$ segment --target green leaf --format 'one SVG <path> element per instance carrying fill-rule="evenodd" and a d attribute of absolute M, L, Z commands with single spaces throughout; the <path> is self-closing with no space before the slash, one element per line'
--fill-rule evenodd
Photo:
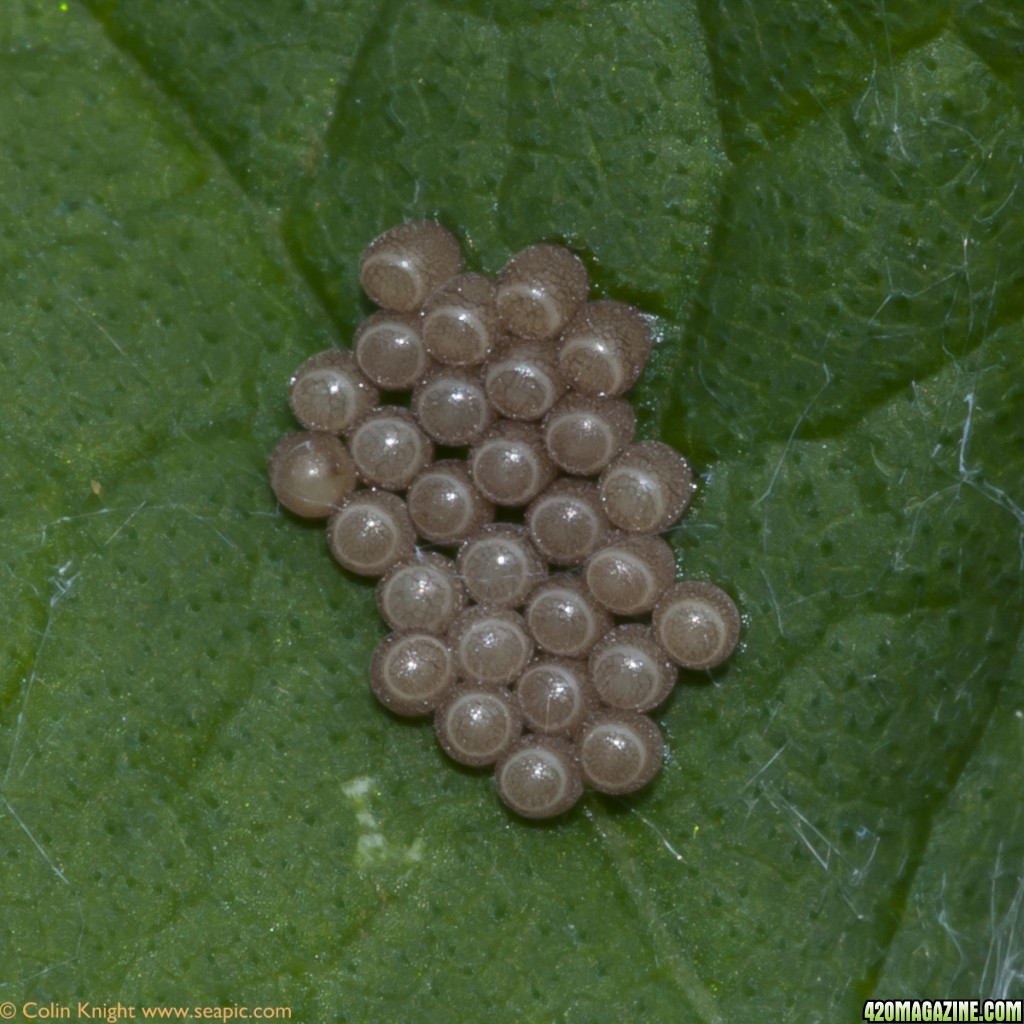
<path fill-rule="evenodd" d="M 3 615 L 0 645 L 0 1003 L 289 1006 L 299 1021 L 610 1021 L 859 1020 L 866 998 L 1024 996 L 1024 653 L 1020 625 L 1024 578 L 1024 124 L 1024 21 L 1014 0 L 642 3 L 289 0 L 285 3 L 7 0 L 0 22 L 0 321 Z M 289 428 L 286 381 L 303 357 L 349 337 L 369 308 L 355 279 L 360 249 L 384 227 L 429 215 L 457 231 L 473 268 L 492 272 L 525 243 L 564 240 L 588 261 L 598 294 L 636 302 L 657 316 L 660 341 L 637 397 L 643 432 L 686 451 L 700 474 L 699 500 L 671 537 L 689 574 L 717 580 L 738 597 L 746 622 L 743 650 L 712 678 L 687 679 L 660 715 L 671 756 L 651 791 L 630 800 L 589 799 L 563 822 L 536 827 L 504 813 L 486 776 L 450 767 L 423 723 L 398 723 L 376 707 L 365 680 L 380 626 L 370 585 L 346 577 L 327 556 L 321 532 L 279 512 L 265 483 L 265 454 Z"/>

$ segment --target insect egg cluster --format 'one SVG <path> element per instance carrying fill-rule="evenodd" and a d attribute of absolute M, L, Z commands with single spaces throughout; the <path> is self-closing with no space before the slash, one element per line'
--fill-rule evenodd
<path fill-rule="evenodd" d="M 512 810 L 528 818 L 550 818 L 573 807 L 587 786 L 610 795 L 631 793 L 650 783 L 661 765 L 665 746 L 651 713 L 671 695 L 680 669 L 705 670 L 723 663 L 737 644 L 741 618 L 726 592 L 701 580 L 677 580 L 674 553 L 661 534 L 683 515 L 694 493 L 693 473 L 685 458 L 663 442 L 635 440 L 635 411 L 624 397 L 643 371 L 651 343 L 647 319 L 634 307 L 611 300 L 588 301 L 588 274 L 580 259 L 563 246 L 535 244 L 512 257 L 496 278 L 462 271 L 462 256 L 454 236 L 435 222 L 402 223 L 371 242 L 362 255 L 359 280 L 378 309 L 355 332 L 351 350 L 331 349 L 306 359 L 291 380 L 290 405 L 303 430 L 283 437 L 269 459 L 270 482 L 280 503 L 299 516 L 326 519 L 329 550 L 351 573 L 378 578 L 377 605 L 391 632 L 378 646 L 370 667 L 371 687 L 379 702 L 399 716 L 432 716 L 438 742 L 453 760 L 474 767 L 493 766 L 498 794 Z"/>

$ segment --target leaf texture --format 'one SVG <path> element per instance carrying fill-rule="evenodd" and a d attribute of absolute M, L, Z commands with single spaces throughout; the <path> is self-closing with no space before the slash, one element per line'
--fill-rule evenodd
<path fill-rule="evenodd" d="M 640 3 L 310 0 L 283 3 L 7 0 L 0 26 L 0 319 L 3 613 L 0 652 L 0 1001 L 292 1007 L 294 1020 L 466 1022 L 509 1015 L 527 1021 L 853 1021 L 867 998 L 1024 995 L 1024 812 L 1021 610 L 1024 575 L 1024 187 L 1024 21 L 1012 0 Z M 660 717 L 672 754 L 655 786 L 632 800 L 594 799 L 555 825 L 526 826 L 501 810 L 487 778 L 446 764 L 427 725 L 395 722 L 374 704 L 365 677 L 381 627 L 370 586 L 347 577 L 328 558 L 321 532 L 279 512 L 265 483 L 265 455 L 290 425 L 287 377 L 308 354 L 348 340 L 369 307 L 355 279 L 360 250 L 378 231 L 409 217 L 438 217 L 460 236 L 473 269 L 495 272 L 515 249 L 539 240 L 567 242 L 586 259 L 599 294 L 636 303 L 657 317 L 659 343 L 637 398 L 642 432 L 684 450 L 700 473 L 699 499 L 671 538 L 686 573 L 723 583 L 746 617 L 742 652 L 713 677 L 686 679 Z"/>

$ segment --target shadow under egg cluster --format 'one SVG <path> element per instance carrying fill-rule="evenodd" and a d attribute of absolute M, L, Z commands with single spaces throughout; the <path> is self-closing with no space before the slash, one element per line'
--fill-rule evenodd
<path fill-rule="evenodd" d="M 438 741 L 452 760 L 474 767 L 494 766 L 497 793 L 512 810 L 525 817 L 547 819 L 575 805 L 586 786 L 611 795 L 634 792 L 651 782 L 663 760 L 663 739 L 650 713 L 670 696 L 680 669 L 714 668 L 730 655 L 739 639 L 740 617 L 732 599 L 712 583 L 676 580 L 674 553 L 661 535 L 685 513 L 695 488 L 688 462 L 666 443 L 634 440 L 635 415 L 624 396 L 641 375 L 650 349 L 649 324 L 636 308 L 612 300 L 587 301 L 588 277 L 582 261 L 562 246 L 535 244 L 514 256 L 495 279 L 462 270 L 457 240 L 435 222 L 405 222 L 374 240 L 363 253 L 359 279 L 379 308 L 356 330 L 351 351 L 333 348 L 304 361 L 291 380 L 290 402 L 303 431 L 283 437 L 269 459 L 270 480 L 279 502 L 299 516 L 326 518 L 329 549 L 341 565 L 356 574 L 378 578 L 377 605 L 391 632 L 371 659 L 371 686 L 379 701 L 398 716 L 432 716 Z M 408 404 L 382 404 L 381 392 L 407 392 Z"/>

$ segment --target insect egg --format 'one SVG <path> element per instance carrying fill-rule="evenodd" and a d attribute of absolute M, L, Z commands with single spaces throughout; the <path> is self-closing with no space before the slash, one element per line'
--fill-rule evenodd
<path fill-rule="evenodd" d="M 520 615 L 508 609 L 474 606 L 461 613 L 450 629 L 448 638 L 461 676 L 488 684 L 507 685 L 520 675 L 534 652 L 534 641 Z"/>
<path fill-rule="evenodd" d="M 461 545 L 457 557 L 457 568 L 472 599 L 479 604 L 513 608 L 521 606 L 537 582 L 546 575 L 546 567 L 530 541 L 524 528 L 515 524 L 493 523 L 485 526 Z"/>
<path fill-rule="evenodd" d="M 476 767 L 494 764 L 522 733 L 522 719 L 520 713 L 505 691 L 468 685 L 457 687 L 450 697 L 437 709 L 434 720 L 436 735 L 441 746 L 450 757 L 460 763 Z"/>
<path fill-rule="evenodd" d="M 583 775 L 588 784 L 600 792 L 616 795 L 626 794 L 641 788 L 652 780 L 661 766 L 664 752 L 664 744 L 659 730 L 652 720 L 643 715 L 627 711 L 609 711 L 597 713 L 584 723 L 579 742 L 579 754 Z"/>
<path fill-rule="evenodd" d="M 493 420 L 493 414 L 478 373 L 447 367 L 441 367 L 428 373 L 415 387 L 412 400 L 413 409 L 423 430 L 436 442 L 446 446 L 457 447 L 472 444 L 482 436 Z"/>
<path fill-rule="evenodd" d="M 692 471 L 686 459 L 669 445 L 654 440 L 631 444 L 602 474 L 599 483 L 604 509 L 611 521 L 622 530 L 635 533 L 655 533 L 665 529 L 677 521 L 689 504 L 695 488 Z"/>
<path fill-rule="evenodd" d="M 412 556 L 414 552 L 415 533 L 404 503 L 399 497 L 386 491 L 364 490 L 355 493 L 345 500 L 328 522 L 327 528 L 328 542 L 332 554 L 343 567 L 356 574 L 370 576 L 380 576 L 395 564 Z"/>
<path fill-rule="evenodd" d="M 515 684 L 515 691 L 527 728 L 538 733 L 569 736 L 575 732 L 588 713 L 594 709 L 595 702 L 592 697 L 586 662 L 580 659 L 545 657 L 532 662 Z"/>
<path fill-rule="evenodd" d="M 665 443 L 635 440 L 637 414 L 625 396 L 650 356 L 653 318 L 622 302 L 589 298 L 585 263 L 563 245 L 537 244 L 514 254 L 496 278 L 464 272 L 455 237 L 434 221 L 418 221 L 399 225 L 374 239 L 360 255 L 360 283 L 377 308 L 354 331 L 351 350 L 332 348 L 306 359 L 292 377 L 288 403 L 305 432 L 289 434 L 273 449 L 267 470 L 279 504 L 302 516 L 324 518 L 331 555 L 349 572 L 377 578 L 376 606 L 392 633 L 378 645 L 371 663 L 371 689 L 383 706 L 399 716 L 431 716 L 439 743 L 451 759 L 470 766 L 494 765 L 497 793 L 510 810 L 530 820 L 559 816 L 578 802 L 586 785 L 608 794 L 628 794 L 650 783 L 662 764 L 665 743 L 649 713 L 669 699 L 681 669 L 700 670 L 717 667 L 737 646 L 741 625 L 737 606 L 721 589 L 700 581 L 677 582 L 674 549 L 660 536 L 685 512 L 696 490 L 688 460 Z"/>
<path fill-rule="evenodd" d="M 591 395 L 615 396 L 624 394 L 637 380 L 645 365 L 650 349 L 650 334 L 646 319 L 634 308 L 621 302 L 602 300 L 585 304 L 561 336 L 558 352 L 558 364 L 566 380 L 575 391 Z"/>
<path fill-rule="evenodd" d="M 544 447 L 539 429 L 532 425 L 503 420 L 490 430 L 471 450 L 469 461 L 470 472 L 477 487 L 484 496 L 499 506 L 514 507 L 526 505 L 554 480 L 557 472 Z"/>
<path fill-rule="evenodd" d="M 486 393 L 496 411 L 509 419 L 529 421 L 541 419 L 554 405 L 565 390 L 565 384 L 550 354 L 545 347 L 535 342 L 513 341 L 499 345 L 498 350 L 484 367 L 483 376 Z"/>
<path fill-rule="evenodd" d="M 609 531 L 608 521 L 602 509 L 598 490 L 595 484 L 580 480 L 563 478 L 555 481 L 531 503 L 526 512 L 526 523 L 532 541 L 543 556 L 551 563 L 562 566 L 579 565 L 604 543 Z"/>
<path fill-rule="evenodd" d="M 416 630 L 436 634 L 444 634 L 455 618 L 465 607 L 466 595 L 453 561 L 437 553 L 417 553 L 413 558 L 393 566 L 377 585 L 377 605 L 383 619 L 393 631 Z"/>
<path fill-rule="evenodd" d="M 483 363 L 497 339 L 500 330 L 495 301 L 496 292 L 494 283 L 482 274 L 463 274 L 452 278 L 443 284 L 429 296 L 422 309 L 423 321 L 422 333 L 428 352 L 440 363 L 455 366 L 468 366 Z"/>
<path fill-rule="evenodd" d="M 339 349 L 329 349 L 306 360 L 298 369 L 291 379 L 289 398 L 292 411 L 298 420 L 306 429 L 339 434 L 345 433 L 357 419 L 375 406 L 379 400 L 379 392 L 359 369 L 351 352 Z"/>
<path fill-rule="evenodd" d="M 409 489 L 407 496 L 409 514 L 418 534 L 426 540 L 440 544 L 457 544 L 464 540 L 493 518 L 493 505 L 484 499 L 473 484 L 463 462 L 456 460 L 440 460 L 425 468 L 416 478 Z"/>
<path fill-rule="evenodd" d="M 566 812 L 577 803 L 583 792 L 582 780 L 574 751 L 570 744 L 556 737 L 527 735 L 518 740 L 496 767 L 495 780 L 499 797 L 514 812 L 524 817 L 536 819 L 550 818 Z"/>
<path fill-rule="evenodd" d="M 553 654 L 576 658 L 584 656 L 604 633 L 613 627 L 610 615 L 598 605 L 579 578 L 570 576 L 556 576 L 538 584 L 526 604 L 525 618 L 538 646 Z"/>
<path fill-rule="evenodd" d="M 654 709 L 667 699 L 675 686 L 677 671 L 665 652 L 655 640 L 649 627 L 637 624 L 618 626 L 606 634 L 594 647 L 590 653 L 588 667 L 595 690 L 602 701 L 612 708 L 644 712 Z"/>
<path fill-rule="evenodd" d="M 390 490 L 405 490 L 416 476 L 432 459 L 434 446 L 407 409 L 396 407 L 380 407 L 361 419 L 352 430 L 349 440 L 349 447 L 360 478 L 368 485 Z"/>
<path fill-rule="evenodd" d="M 603 399 L 584 395 L 570 394 L 559 402 L 546 416 L 543 425 L 545 445 L 554 463 L 568 473 L 579 476 L 595 475 L 605 468 L 633 439 L 635 427 L 635 413 L 629 402 L 618 399 Z"/>
<path fill-rule="evenodd" d="M 432 365 L 421 335 L 419 315 L 407 315 L 378 311 L 363 321 L 353 337 L 353 348 L 358 365 L 365 375 L 379 387 L 389 390 L 407 390 L 412 388 Z"/>
<path fill-rule="evenodd" d="M 736 605 L 726 593 L 712 584 L 699 581 L 685 581 L 675 585 L 668 590 L 655 607 L 653 617 L 655 635 L 674 662 L 685 669 L 700 670 L 716 667 L 728 658 L 737 644 L 740 630 L 740 617 Z"/>
<path fill-rule="evenodd" d="M 650 612 L 660 597 L 675 580 L 675 559 L 671 548 L 660 536 L 653 534 L 620 534 L 613 537 L 589 558 L 584 568 L 584 577 L 591 592 L 602 605 L 615 614 L 625 616 L 633 616 Z"/>
<path fill-rule="evenodd" d="M 356 485 L 355 467 L 343 442 L 333 435 L 321 432 L 300 432 L 287 435 L 278 442 L 269 459 L 268 470 L 272 488 L 279 502 L 295 514 L 308 518 L 326 518 L 334 512 Z"/>
<path fill-rule="evenodd" d="M 449 649 L 443 640 L 430 634 L 414 632 L 403 632 L 389 635 L 378 646 L 373 656 L 370 675 L 372 690 L 379 701 L 396 714 L 404 716 L 416 716 L 428 714 L 452 691 L 456 682 L 455 665 Z"/>
<path fill-rule="evenodd" d="M 418 309 L 430 293 L 444 281 L 458 272 L 461 264 L 461 255 L 457 241 L 448 231 L 438 224 L 430 221 L 413 221 L 398 225 L 375 238 L 361 255 L 359 276 L 364 291 L 378 305 L 385 309 L 403 312 L 411 312 Z"/>
<path fill-rule="evenodd" d="M 570 250 L 558 245 L 540 244 L 526 248 L 511 258 L 500 273 L 497 288 L 497 302 L 499 314 L 506 330 L 519 337 L 538 340 L 550 339 L 558 334 L 585 300 L 588 286 L 588 275 L 583 263 Z"/>

